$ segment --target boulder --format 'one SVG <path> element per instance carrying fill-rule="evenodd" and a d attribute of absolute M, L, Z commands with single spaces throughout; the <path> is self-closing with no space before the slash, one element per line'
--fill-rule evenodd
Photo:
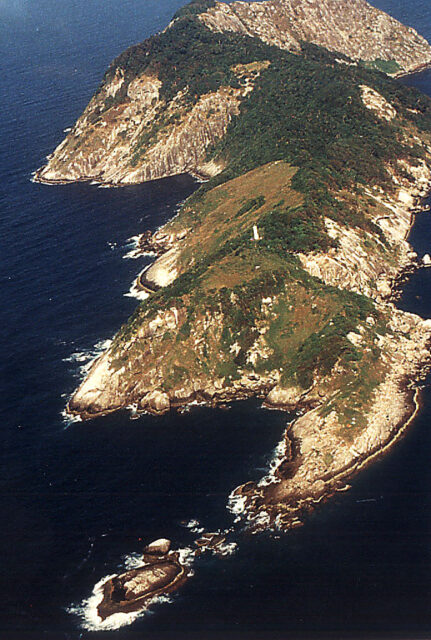
<path fill-rule="evenodd" d="M 156 414 L 160 414 L 169 411 L 170 407 L 170 402 L 169 398 L 167 394 L 158 390 L 154 390 L 146 395 L 141 401 L 142 408 Z"/>
<path fill-rule="evenodd" d="M 171 399 L 173 404 L 179 404 L 181 405 L 185 403 L 192 402 L 195 398 L 195 391 L 191 383 L 185 383 L 183 387 L 179 389 L 174 390 L 172 394 L 173 397 Z"/>
<path fill-rule="evenodd" d="M 151 555 L 165 555 L 169 552 L 171 545 L 171 540 L 162 538 L 156 540 L 149 544 L 144 548 L 144 554 Z"/>
<path fill-rule="evenodd" d="M 264 401 L 264 406 L 275 408 L 281 408 L 289 410 L 294 410 L 297 406 L 301 398 L 304 394 L 304 390 L 302 388 L 295 386 L 284 388 L 276 385 L 268 394 Z"/>
<path fill-rule="evenodd" d="M 179 563 L 177 553 L 174 557 L 167 559 L 153 558 L 152 563 L 142 567 L 128 571 L 123 574 L 115 576 L 107 580 L 103 587 L 103 598 L 97 608 L 98 616 L 103 620 L 112 615 L 120 613 L 129 613 L 144 609 L 154 596 L 166 595 L 178 589 L 187 579 L 186 569 Z"/>
<path fill-rule="evenodd" d="M 391 295 L 392 291 L 390 284 L 390 281 L 386 278 L 381 278 L 377 281 L 376 286 L 377 290 L 379 294 L 383 297 L 388 297 Z"/>

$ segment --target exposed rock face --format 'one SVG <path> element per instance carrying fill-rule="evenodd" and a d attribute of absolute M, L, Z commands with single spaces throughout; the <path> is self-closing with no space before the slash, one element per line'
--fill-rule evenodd
<path fill-rule="evenodd" d="M 168 553 L 170 549 L 171 545 L 171 541 L 162 537 L 161 539 L 156 540 L 151 543 L 144 548 L 144 553 L 152 555 L 164 555 Z"/>
<path fill-rule="evenodd" d="M 206 12 L 200 15 L 200 19 L 211 29 L 218 31 L 231 31 L 259 37 L 265 42 L 288 50 L 299 51 L 301 40 L 313 43 L 343 54 L 355 60 L 373 61 L 377 59 L 396 62 L 406 73 L 431 62 L 431 46 L 413 29 L 405 26 L 383 12 L 373 7 L 364 0 L 268 0 L 264 2 L 235 2 L 229 5 L 219 2 Z"/>
<path fill-rule="evenodd" d="M 162 83 L 155 70 L 147 70 L 131 81 L 126 80 L 124 69 L 118 66 L 112 78 L 94 97 L 70 133 L 49 158 L 48 164 L 36 173 L 35 180 L 48 183 L 60 183 L 82 180 L 92 180 L 109 184 L 134 184 L 188 172 L 194 175 L 206 177 L 214 176 L 224 168 L 223 163 L 206 160 L 206 150 L 223 137 L 232 118 L 238 113 L 241 101 L 253 88 L 254 83 L 265 63 L 261 67 L 238 73 L 242 87 L 224 86 L 203 96 L 190 109 L 185 103 L 187 88 L 181 90 L 167 104 L 161 95 Z M 408 72 L 431 63 L 431 46 L 411 28 L 406 27 L 362 0 L 269 0 L 265 2 L 235 2 L 229 5 L 218 3 L 198 18 L 210 30 L 221 32 L 226 31 L 258 37 L 265 43 L 296 52 L 300 51 L 300 41 L 312 42 L 355 59 L 369 61 L 381 60 L 395 62 L 399 70 Z M 375 104 L 376 96 L 366 92 L 367 104 L 373 99 Z M 378 99 L 376 107 L 384 108 Z M 392 112 L 383 110 L 388 118 Z"/>
<path fill-rule="evenodd" d="M 277 463 L 260 483 L 241 486 L 232 496 L 232 510 L 255 527 L 294 527 L 310 504 L 333 492 L 345 478 L 395 441 L 414 410 L 413 391 L 406 386 L 406 379 L 418 380 L 429 363 L 430 324 L 398 311 L 386 300 L 392 293 L 394 280 L 413 259 L 406 238 L 416 206 L 431 186 L 431 149 L 428 128 L 419 124 L 421 112 L 427 123 L 429 105 L 393 91 L 393 81 L 369 71 L 342 67 L 325 53 L 330 74 L 350 77 L 344 100 L 334 108 L 325 91 L 313 122 L 331 123 L 319 143 L 324 150 L 341 136 L 340 156 L 351 147 L 370 171 L 363 173 L 347 153 L 348 178 L 337 155 L 307 183 L 293 164 L 305 152 L 314 157 L 316 133 L 307 148 L 302 133 L 307 129 L 309 77 L 296 55 L 276 53 L 301 76 L 300 108 L 285 113 L 290 94 L 279 105 L 276 101 L 282 67 L 264 60 L 222 68 L 230 83 L 187 103 L 187 86 L 166 103 L 156 68 L 129 81 L 119 66 L 37 178 L 49 182 L 90 179 L 121 184 L 140 182 L 183 172 L 214 176 L 226 166 L 225 181 L 190 199 L 173 221 L 154 234 L 141 236 L 140 251 L 152 251 L 159 257 L 140 279 L 154 294 L 119 333 L 108 350 L 95 363 L 69 403 L 69 412 L 88 418 L 129 406 L 157 415 L 194 402 L 213 406 L 254 396 L 263 399 L 266 407 L 308 411 L 296 420 L 279 447 Z M 302 38 L 359 59 L 395 61 L 406 71 L 431 61 L 431 47 L 418 35 L 360 0 L 272 0 L 261 3 L 218 4 L 197 18 L 210 29 L 257 36 L 265 42 L 298 52 Z M 113 602 L 129 608 L 159 589 L 163 592 L 182 575 L 169 563 L 129 573 L 106 585 L 105 599 L 112 611 Z M 225 135 L 230 119 L 239 113 L 236 128 L 245 135 L 231 145 L 218 162 L 207 162 L 206 150 Z M 339 132 L 333 121 L 360 123 L 352 138 Z M 299 126 L 279 134 L 280 118 L 293 123 L 300 113 Z M 371 130 L 369 155 L 361 155 L 363 131 Z M 253 42 L 253 55 L 269 56 L 268 48 Z M 253 129 L 268 108 L 272 120 Z M 388 155 L 372 142 L 377 139 L 387 141 Z M 256 78 L 266 70 L 258 89 L 253 93 Z M 245 42 L 252 47 L 248 39 L 228 37 L 225 41 Z M 301 145 L 289 155 L 296 134 Z M 319 118 L 329 102 L 333 111 Z M 254 136 L 265 144 L 253 149 Z M 273 137 L 259 135 L 270 126 Z M 316 187 L 323 175 L 334 177 Z M 210 32 L 199 26 L 199 39 Z M 144 559 L 158 554 L 147 550 Z M 240 103 L 250 93 L 243 110 Z"/>
<path fill-rule="evenodd" d="M 392 120 L 396 117 L 397 113 L 395 108 L 382 96 L 376 91 L 369 87 L 362 85 L 361 87 L 363 101 L 366 106 L 373 111 L 381 118 L 390 122 Z"/>
<path fill-rule="evenodd" d="M 338 247 L 325 253 L 300 254 L 301 261 L 305 269 L 312 275 L 321 279 L 328 284 L 360 293 L 376 298 L 386 298 L 392 295 L 392 285 L 401 270 L 411 264 L 411 248 L 406 239 L 410 229 L 412 216 L 411 211 L 431 189 L 431 170 L 426 163 L 420 163 L 415 167 L 403 165 L 411 176 L 412 182 L 403 184 L 393 198 L 378 191 L 368 191 L 369 196 L 381 206 L 383 215 L 375 219 L 390 242 L 397 246 L 398 257 L 395 262 L 389 262 L 384 252 L 375 251 L 371 253 L 356 230 L 339 225 L 330 219 L 325 221 L 330 234 L 337 241 Z"/>
<path fill-rule="evenodd" d="M 223 168 L 213 163 L 204 162 L 206 149 L 224 135 L 232 116 L 238 113 L 239 103 L 245 89 L 222 88 L 216 92 L 202 96 L 190 111 L 183 112 L 180 95 L 168 106 L 171 113 L 183 113 L 179 123 L 166 126 L 136 163 L 132 163 L 133 149 L 138 145 L 140 139 L 150 127 L 158 113 L 166 107 L 159 96 L 160 82 L 156 77 L 142 76 L 130 84 L 128 91 L 128 100 L 97 117 L 98 111 L 105 98 L 115 92 L 118 82 L 107 85 L 105 93 L 94 98 L 71 132 L 52 155 L 47 166 L 37 173 L 36 179 L 48 183 L 89 180 L 115 184 L 139 183 L 188 172 L 197 175 L 215 175 Z"/>

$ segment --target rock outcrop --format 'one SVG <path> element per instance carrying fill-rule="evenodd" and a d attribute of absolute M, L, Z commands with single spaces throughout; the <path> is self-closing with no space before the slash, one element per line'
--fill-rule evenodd
<path fill-rule="evenodd" d="M 83 180 L 119 185 L 139 183 L 188 172 L 199 177 L 211 177 L 223 170 L 224 163 L 206 159 L 206 152 L 224 136 L 233 117 L 238 114 L 241 102 L 253 89 L 255 81 L 268 62 L 243 65 L 236 71 L 240 86 L 220 86 L 217 90 L 201 95 L 197 101 L 189 103 L 188 86 L 182 88 L 167 102 L 163 95 L 163 85 L 157 70 L 159 63 L 147 63 L 136 77 L 129 79 L 126 68 L 119 64 L 94 97 L 67 137 L 48 158 L 48 164 L 36 172 L 34 180 L 51 184 Z M 204 26 L 214 32 L 227 32 L 255 37 L 267 44 L 298 53 L 301 49 L 301 41 L 310 42 L 354 59 L 372 62 L 393 64 L 396 72 L 408 72 L 431 64 L 431 47 L 422 36 L 362 0 L 268 0 L 263 2 L 235 2 L 229 5 L 220 2 L 197 17 Z M 369 89 L 366 94 L 368 102 L 376 97 Z M 167 31 L 176 23 L 175 19 Z"/>
<path fill-rule="evenodd" d="M 369 409 L 365 415 L 354 417 L 346 424 L 341 424 L 335 410 L 331 410 L 331 406 L 322 411 L 322 404 L 299 417 L 286 431 L 270 473 L 258 483 L 248 483 L 238 488 L 231 494 L 229 505 L 234 514 L 255 530 L 270 528 L 289 529 L 299 525 L 307 512 L 323 499 L 344 488 L 349 478 L 356 472 L 383 454 L 404 433 L 418 408 L 417 392 L 411 382 L 425 377 L 430 365 L 429 348 L 431 336 L 430 323 L 412 314 L 405 313 L 392 308 L 391 330 L 393 334 L 382 337 L 383 359 L 390 371 L 382 383 L 375 389 Z M 356 422 L 360 418 L 366 426 L 358 433 Z"/>
<path fill-rule="evenodd" d="M 94 98 L 69 135 L 54 152 L 47 166 L 36 173 L 36 180 L 48 183 L 62 183 L 72 181 L 88 180 L 117 185 L 139 183 L 184 173 L 202 176 L 214 175 L 222 169 L 219 165 L 205 162 L 205 150 L 224 135 L 231 119 L 238 111 L 243 91 L 225 87 L 213 93 L 203 96 L 191 110 L 183 113 L 181 103 L 181 96 L 177 96 L 168 107 L 171 114 L 182 114 L 178 124 L 167 125 L 148 148 L 142 158 L 133 163 L 133 149 L 140 146 L 140 140 L 150 127 L 158 113 L 167 107 L 158 93 L 161 84 L 156 77 L 139 77 L 140 91 L 128 89 L 128 101 L 97 116 L 101 104 L 113 90 L 112 83 L 106 87 L 105 93 Z"/>

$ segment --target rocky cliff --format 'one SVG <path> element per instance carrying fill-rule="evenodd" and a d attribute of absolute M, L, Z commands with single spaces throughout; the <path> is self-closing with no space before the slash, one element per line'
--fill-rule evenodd
<path fill-rule="evenodd" d="M 81 180 L 91 180 L 111 184 L 122 184 L 139 183 L 183 173 L 207 177 L 217 173 L 222 169 L 217 164 L 205 162 L 206 149 L 223 137 L 233 116 L 238 114 L 240 101 L 252 87 L 254 72 L 247 76 L 247 81 L 242 88 L 222 87 L 216 91 L 201 96 L 191 109 L 187 109 L 183 100 L 184 95 L 181 90 L 168 104 L 160 97 L 161 81 L 155 76 L 142 75 L 129 84 L 125 100 L 99 115 L 101 109 L 108 98 L 115 95 L 122 85 L 122 77 L 119 69 L 116 77 L 93 100 L 64 142 L 56 149 L 47 166 L 37 173 L 37 179 L 44 182 L 53 183 Z M 133 152 L 141 147 L 142 138 L 153 133 L 152 127 L 155 123 L 158 130 L 147 145 L 139 160 L 134 161 Z M 163 118 L 163 124 L 157 124 Z"/>

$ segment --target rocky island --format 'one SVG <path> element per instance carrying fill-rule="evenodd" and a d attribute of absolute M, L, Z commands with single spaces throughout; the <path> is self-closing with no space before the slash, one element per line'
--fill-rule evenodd
<path fill-rule="evenodd" d="M 103 586 L 103 597 L 97 608 L 98 614 L 102 621 L 112 615 L 137 611 L 148 606 L 150 602 L 160 595 L 166 595 L 175 591 L 185 583 L 188 577 L 187 568 L 181 564 L 178 553 L 170 551 L 170 540 L 161 539 L 153 542 L 145 547 L 142 559 L 142 566 L 109 579 Z"/>
<path fill-rule="evenodd" d="M 111 65 L 94 97 L 69 134 L 34 177 L 51 185 L 86 179 L 116 186 L 143 182 L 186 172 L 207 180 L 182 206 L 177 216 L 153 235 L 143 232 L 137 249 L 158 256 L 139 283 L 149 294 L 98 360 L 69 402 L 68 412 L 90 418 L 133 405 L 138 410 L 158 414 L 193 403 L 220 404 L 257 395 L 266 407 L 296 412 L 280 443 L 278 464 L 262 481 L 241 486 L 231 494 L 230 509 L 253 528 L 294 528 L 312 505 L 345 486 L 349 477 L 392 445 L 413 418 L 418 406 L 418 384 L 430 363 L 431 322 L 395 308 L 392 297 L 397 280 L 418 260 L 406 240 L 415 214 L 431 187 L 431 100 L 393 78 L 431 65 L 431 47 L 420 35 L 362 0 L 275 0 L 226 4 L 209 0 L 195 0 L 177 13 L 167 29 L 122 53 Z"/>

